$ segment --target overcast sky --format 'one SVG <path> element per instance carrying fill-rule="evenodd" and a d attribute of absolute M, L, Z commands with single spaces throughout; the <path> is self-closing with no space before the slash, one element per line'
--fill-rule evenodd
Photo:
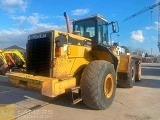
<path fill-rule="evenodd" d="M 0 48 L 4 48 L 13 45 L 17 45 L 24 48 L 27 42 L 27 36 L 32 33 L 45 31 L 48 30 L 52 30 L 56 29 L 57 30 L 66 31 L 66 27 L 65 20 L 63 16 L 63 12 L 67 12 L 71 20 L 74 19 L 84 18 L 96 14 L 100 14 L 104 16 L 109 22 L 114 21 L 119 21 L 119 27 L 120 33 L 112 35 L 112 40 L 116 42 L 119 41 L 121 46 L 126 46 L 132 49 L 142 49 L 151 54 L 151 48 L 152 50 L 152 54 L 159 54 L 157 45 L 158 35 L 158 7 L 157 7 L 127 21 L 123 22 L 124 19 L 144 8 L 153 5 L 160 0 L 114 0 L 110 1 L 104 0 L 78 0 L 80 1 L 74 0 L 0 0 Z"/>

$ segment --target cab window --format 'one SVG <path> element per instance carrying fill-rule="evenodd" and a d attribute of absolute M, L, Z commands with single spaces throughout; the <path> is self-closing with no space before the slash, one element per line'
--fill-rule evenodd
<path fill-rule="evenodd" d="M 95 22 L 92 20 L 86 20 L 88 21 L 83 21 L 76 23 L 75 27 L 75 31 L 80 31 L 80 35 L 84 37 L 90 38 L 95 36 Z"/>

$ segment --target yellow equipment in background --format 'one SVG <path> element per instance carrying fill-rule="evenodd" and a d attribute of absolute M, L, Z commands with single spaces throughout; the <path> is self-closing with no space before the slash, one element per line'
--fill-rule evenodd
<path fill-rule="evenodd" d="M 5 50 L 0 50 L 0 75 L 5 75 L 7 71 L 8 70 L 12 69 L 10 70 L 18 69 L 18 70 L 20 69 L 21 71 L 25 71 L 26 66 L 26 62 L 24 58 L 24 55 L 17 49 L 9 49 Z"/>
<path fill-rule="evenodd" d="M 12 69 L 18 69 L 16 68 L 21 69 L 19 68 L 25 69 L 26 65 L 26 60 L 25 62 L 24 55 L 17 49 L 8 49 L 3 51 L 6 57 L 7 59 L 8 57 L 8 64 L 10 62 L 9 66 L 11 70 Z"/>
<path fill-rule="evenodd" d="M 79 90 L 79 98 L 73 100 L 74 104 L 82 100 L 85 104 L 91 108 L 100 110 L 108 108 L 112 103 L 114 99 L 117 84 L 123 87 L 133 87 L 136 80 L 140 80 L 141 72 L 141 59 L 136 56 L 126 55 L 117 55 L 115 50 L 116 46 L 112 46 L 108 44 L 108 27 L 111 26 L 113 33 L 117 33 L 117 22 L 112 22 L 110 23 L 104 18 L 100 15 L 96 15 L 86 18 L 73 21 L 73 33 L 70 33 L 69 19 L 66 13 L 65 14 L 67 24 L 67 28 L 68 32 L 63 32 L 55 30 L 32 34 L 28 36 L 27 48 L 26 67 L 26 73 L 14 73 L 9 75 L 10 83 L 18 87 L 20 87 L 38 92 L 45 96 L 54 97 L 60 95 L 69 91 Z"/>
<path fill-rule="evenodd" d="M 5 56 L 4 52 L 1 50 L 0 51 L 0 75 L 5 75 L 7 71 L 8 66 Z"/>

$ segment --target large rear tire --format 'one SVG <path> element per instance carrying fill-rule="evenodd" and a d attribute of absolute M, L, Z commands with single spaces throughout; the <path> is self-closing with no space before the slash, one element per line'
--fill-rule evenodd
<path fill-rule="evenodd" d="M 81 81 L 81 93 L 82 99 L 85 105 L 86 105 L 91 108 L 99 110 L 102 110 L 107 108 L 110 107 L 113 101 L 115 95 L 116 87 L 116 74 L 114 68 L 112 64 L 106 61 L 102 60 L 97 60 L 88 64 L 85 68 L 82 74 Z"/>
<path fill-rule="evenodd" d="M 117 79 L 118 86 L 126 88 L 132 88 L 135 84 L 135 72 L 136 74 L 135 65 L 135 61 L 132 59 L 131 59 L 129 64 L 128 67 L 128 72 L 126 73 L 118 73 L 118 81 Z"/>

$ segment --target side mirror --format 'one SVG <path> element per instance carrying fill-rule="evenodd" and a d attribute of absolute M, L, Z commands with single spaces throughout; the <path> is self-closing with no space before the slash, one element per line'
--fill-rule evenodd
<path fill-rule="evenodd" d="M 118 33 L 119 32 L 119 28 L 118 23 L 117 21 L 114 22 L 113 20 L 110 24 L 109 22 L 109 25 L 112 25 L 112 33 L 110 33 L 110 42 L 112 40 L 111 35 L 114 33 Z"/>
<path fill-rule="evenodd" d="M 118 22 L 117 21 L 115 22 L 111 22 L 112 26 L 112 30 L 114 34 L 115 33 L 119 32 L 118 26 Z"/>

